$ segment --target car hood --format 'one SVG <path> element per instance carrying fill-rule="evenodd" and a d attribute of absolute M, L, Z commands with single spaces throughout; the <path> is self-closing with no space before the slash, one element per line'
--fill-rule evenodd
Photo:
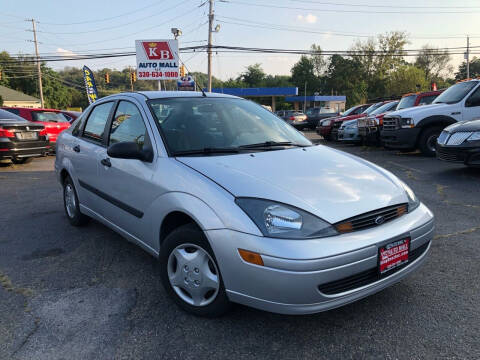
<path fill-rule="evenodd" d="M 334 223 L 367 212 L 392 205 L 409 202 L 406 194 L 397 178 L 387 171 L 371 163 L 346 153 L 320 145 L 310 147 L 223 156 L 189 157 L 179 157 L 177 160 L 208 177 L 236 197 L 250 197 L 267 199 L 284 203 L 303 209 L 329 222 Z"/>
<path fill-rule="evenodd" d="M 426 116 L 433 115 L 450 115 L 452 104 L 446 104 L 440 103 L 442 104 L 433 104 L 418 106 L 407 108 L 401 110 L 390 112 L 385 117 L 390 117 L 399 116 L 405 118 L 422 118 Z M 434 114 L 432 111 L 433 107 L 435 109 Z"/>
<path fill-rule="evenodd" d="M 453 124 L 444 129 L 445 130 L 451 133 L 458 132 L 467 132 L 480 131 L 480 119 L 475 119 L 477 120 L 464 121 Z"/>

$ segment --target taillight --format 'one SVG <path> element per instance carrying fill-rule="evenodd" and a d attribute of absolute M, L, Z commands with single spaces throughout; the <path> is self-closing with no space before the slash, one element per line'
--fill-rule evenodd
<path fill-rule="evenodd" d="M 46 129 L 42 129 L 39 134 L 41 136 L 46 136 L 47 134 L 47 133 Z"/>
<path fill-rule="evenodd" d="M 14 132 L 0 128 L 0 137 L 6 137 L 11 138 L 15 136 Z"/>
<path fill-rule="evenodd" d="M 288 119 L 291 120 L 292 120 L 292 121 L 296 119 L 294 118 L 296 117 L 292 116 Z"/>

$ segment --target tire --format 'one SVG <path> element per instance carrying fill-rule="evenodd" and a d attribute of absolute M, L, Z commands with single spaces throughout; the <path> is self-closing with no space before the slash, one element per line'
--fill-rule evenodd
<path fill-rule="evenodd" d="M 435 148 L 437 139 L 443 129 L 442 127 L 429 127 L 422 131 L 420 138 L 418 146 L 423 155 L 430 157 L 434 157 L 436 153 L 436 149 Z"/>
<path fill-rule="evenodd" d="M 25 157 L 23 158 L 13 158 L 11 159 L 12 163 L 17 164 L 25 164 L 30 163 L 33 159 L 33 157 Z"/>
<path fill-rule="evenodd" d="M 72 180 L 68 175 L 64 181 L 63 188 L 63 193 L 64 207 L 65 213 L 71 225 L 76 226 L 81 226 L 86 224 L 90 219 L 89 217 L 81 213 L 80 211 L 78 198 L 76 190 Z"/>
<path fill-rule="evenodd" d="M 202 231 L 194 224 L 186 224 L 172 231 L 165 239 L 161 247 L 159 259 L 161 281 L 166 291 L 180 308 L 194 315 L 211 318 L 220 316 L 229 311 L 231 304 L 227 297 L 223 282 L 215 256 L 209 244 Z M 189 255 L 189 257 L 182 256 Z"/>

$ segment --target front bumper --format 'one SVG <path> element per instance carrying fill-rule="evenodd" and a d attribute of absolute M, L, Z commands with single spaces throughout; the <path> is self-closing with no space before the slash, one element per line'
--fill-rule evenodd
<path fill-rule="evenodd" d="M 474 145 L 466 144 L 468 145 L 448 146 L 442 145 L 437 143 L 436 150 L 437 148 L 436 155 L 438 159 L 449 162 L 462 163 L 468 166 L 480 167 L 480 141 L 476 141 Z"/>
<path fill-rule="evenodd" d="M 420 128 L 401 128 L 403 129 L 391 130 L 381 130 L 381 137 L 386 147 L 394 149 L 416 149 L 417 139 L 421 130 Z"/>
<path fill-rule="evenodd" d="M 9 138 L 0 140 L 0 159 L 24 158 L 31 157 L 36 157 L 43 156 L 47 154 L 49 150 L 49 143 L 47 140 L 25 141 L 12 141 Z"/>
<path fill-rule="evenodd" d="M 338 139 L 339 141 L 348 142 L 359 142 L 361 141 L 361 137 L 360 137 L 358 132 L 356 129 L 344 128 L 345 129 L 340 128 L 338 132 Z"/>
<path fill-rule="evenodd" d="M 322 239 L 298 240 L 271 239 L 225 229 L 205 231 L 217 259 L 229 300 L 267 311 L 286 314 L 304 314 L 320 312 L 347 304 L 377 292 L 399 281 L 419 267 L 425 259 L 433 237 L 434 223 L 433 215 L 422 203 L 416 210 L 397 219 L 374 228 Z M 368 284 L 363 283 L 356 287 L 336 293 L 325 293 L 321 291 L 322 285 L 338 282 L 378 268 L 378 248 L 391 242 L 411 236 L 410 251 L 423 250 L 415 259 L 386 277 L 375 279 Z M 262 255 L 264 267 L 244 262 L 238 254 L 238 248 L 256 252 Z"/>

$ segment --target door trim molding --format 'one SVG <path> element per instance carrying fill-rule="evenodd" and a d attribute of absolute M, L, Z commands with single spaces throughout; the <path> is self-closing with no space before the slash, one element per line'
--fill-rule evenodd
<path fill-rule="evenodd" d="M 117 199 L 109 195 L 90 185 L 79 179 L 78 181 L 81 187 L 89 191 L 105 200 L 110 203 L 125 211 L 138 218 L 142 218 L 144 214 L 143 212 Z"/>

